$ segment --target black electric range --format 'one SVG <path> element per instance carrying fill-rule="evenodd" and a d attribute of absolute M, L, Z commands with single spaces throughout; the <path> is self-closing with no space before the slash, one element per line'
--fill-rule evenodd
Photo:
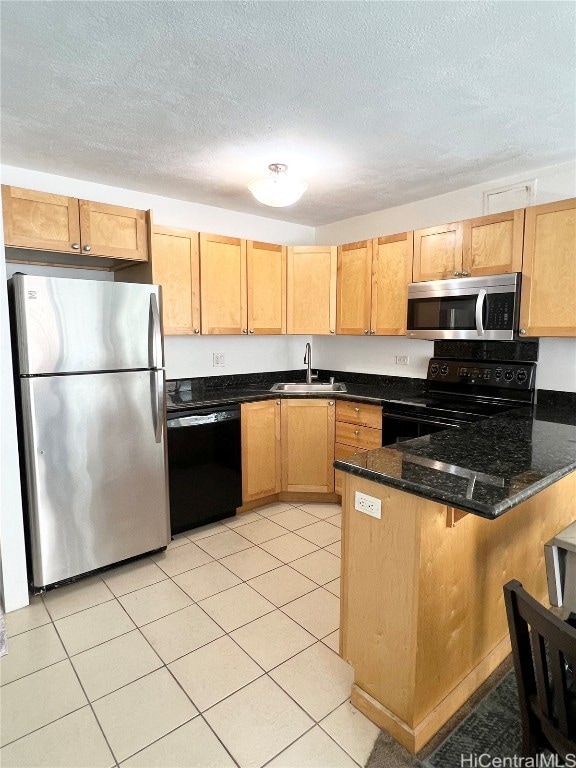
<path fill-rule="evenodd" d="M 458 428 L 518 407 L 530 405 L 534 402 L 536 363 L 478 361 L 474 360 L 433 358 L 429 361 L 427 375 L 428 388 L 420 393 L 396 400 L 388 401 L 383 407 L 383 445 L 389 445 L 449 428 Z"/>

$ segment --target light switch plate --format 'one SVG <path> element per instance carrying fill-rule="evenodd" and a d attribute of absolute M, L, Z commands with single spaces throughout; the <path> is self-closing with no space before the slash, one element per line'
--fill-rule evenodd
<path fill-rule="evenodd" d="M 363 493 L 356 491 L 355 494 L 355 509 L 378 519 L 381 519 L 381 500 Z"/>

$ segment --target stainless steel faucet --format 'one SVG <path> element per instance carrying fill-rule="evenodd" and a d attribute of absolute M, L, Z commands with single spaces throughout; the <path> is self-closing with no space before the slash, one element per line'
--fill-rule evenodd
<path fill-rule="evenodd" d="M 310 343 L 306 343 L 304 360 L 303 362 L 307 364 L 306 379 L 306 384 L 311 384 L 313 380 L 318 378 L 317 374 L 313 375 L 311 369 L 311 356 L 312 356 Z"/>

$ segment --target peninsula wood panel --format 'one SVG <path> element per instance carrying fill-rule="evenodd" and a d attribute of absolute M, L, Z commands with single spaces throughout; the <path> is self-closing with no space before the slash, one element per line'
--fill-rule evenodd
<path fill-rule="evenodd" d="M 201 233 L 200 242 L 201 324 L 203 334 L 222 334 L 237 335 L 247 332 L 246 285 L 246 241 L 241 239 Z"/>
<path fill-rule="evenodd" d="M 319 335 L 336 333 L 336 290 L 337 268 L 337 248 L 333 246 L 296 246 L 288 248 L 287 259 L 287 332 L 291 334 L 315 334 Z"/>
<path fill-rule="evenodd" d="M 151 282 L 162 286 L 162 299 L 164 334 L 171 335 L 196 334 L 200 332 L 200 292 L 198 232 L 152 225 L 150 239 L 151 249 L 152 278 Z"/>
<path fill-rule="evenodd" d="M 493 521 L 468 513 L 452 527 L 446 527 L 446 506 L 351 475 L 345 476 L 343 504 L 342 654 L 355 668 L 354 704 L 412 751 L 418 751 L 466 700 L 509 652 L 508 631 L 502 593 L 503 583 L 517 577 L 537 599 L 545 600 L 547 594 L 543 544 L 575 518 L 576 473 L 571 474 Z M 382 500 L 381 521 L 355 511 L 353 502 L 356 489 Z"/>
<path fill-rule="evenodd" d="M 148 261 L 148 220 L 146 211 L 83 200 L 79 201 L 82 252 L 89 253 L 94 256 L 105 256 L 129 260 Z"/>
<path fill-rule="evenodd" d="M 3 185 L 2 190 L 4 237 L 5 245 L 42 250 L 76 253 L 80 253 L 80 229 L 78 200 L 75 198 Z M 72 245 L 78 246 L 72 249 Z"/>
<path fill-rule="evenodd" d="M 286 334 L 286 247 L 253 241 L 247 241 L 247 326 L 250 334 Z"/>
<path fill-rule="evenodd" d="M 461 222 L 414 230 L 414 247 L 413 278 L 415 282 L 453 278 L 456 272 L 460 273 L 462 269 L 462 249 L 463 227 Z"/>
<path fill-rule="evenodd" d="M 372 297 L 372 240 L 366 240 L 339 246 L 338 250 L 337 283 L 337 325 L 336 330 L 338 334 L 359 335 L 368 335 L 370 331 Z"/>
<path fill-rule="evenodd" d="M 520 317 L 520 328 L 524 330 L 526 336 L 576 336 L 576 197 L 569 200 L 526 208 L 523 270 Z"/>
<path fill-rule="evenodd" d="M 241 408 L 242 477 L 243 503 L 278 493 L 281 489 L 281 410 L 280 401 L 269 400 L 253 403 L 242 403 Z"/>
<path fill-rule="evenodd" d="M 463 221 L 463 270 L 473 277 L 478 276 L 518 272 L 522 271 L 522 261 L 524 226 L 524 208 L 502 213 Z"/>
<path fill-rule="evenodd" d="M 330 493 L 334 491 L 334 471 L 333 467 L 334 455 L 335 417 L 334 401 L 323 399 L 307 399 L 297 400 L 285 399 L 281 404 L 282 485 L 282 491 L 296 492 Z"/>
<path fill-rule="evenodd" d="M 404 335 L 406 328 L 407 286 L 412 280 L 413 256 L 413 231 L 374 239 L 373 247 L 371 331 L 376 335 Z"/>

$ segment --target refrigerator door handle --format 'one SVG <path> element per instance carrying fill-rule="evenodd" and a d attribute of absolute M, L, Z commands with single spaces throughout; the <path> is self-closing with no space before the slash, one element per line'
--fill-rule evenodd
<path fill-rule="evenodd" d="M 160 317 L 157 296 L 153 292 L 150 296 L 150 314 L 149 337 L 150 356 L 151 367 L 155 369 L 159 369 L 163 367 L 162 362 L 162 338 Z"/>
<path fill-rule="evenodd" d="M 160 444 L 162 440 L 164 403 L 164 370 L 151 371 L 152 398 L 153 424 L 155 435 L 155 442 Z"/>

